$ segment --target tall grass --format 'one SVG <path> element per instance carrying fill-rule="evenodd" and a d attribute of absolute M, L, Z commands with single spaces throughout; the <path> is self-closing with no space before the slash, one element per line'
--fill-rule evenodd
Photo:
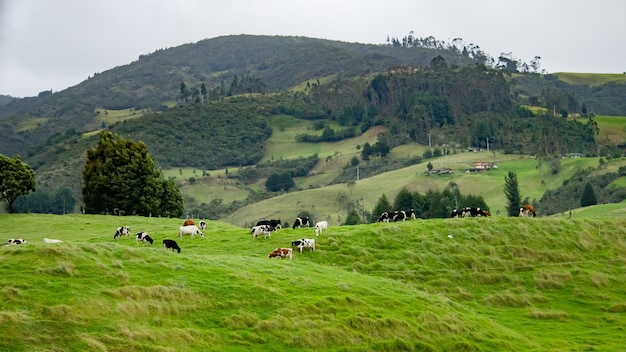
<path fill-rule="evenodd" d="M 293 260 L 268 259 L 267 255 L 276 247 L 289 245 L 293 239 L 313 236 L 313 229 L 283 229 L 267 240 L 252 240 L 249 230 L 210 220 L 206 238 L 177 238 L 182 250 L 180 254 L 160 248 L 162 238 L 176 239 L 180 219 L 75 215 L 0 215 L 2 238 L 23 236 L 28 241 L 25 245 L 0 247 L 0 351 L 84 351 L 276 350 L 411 351 L 495 350 L 501 351 L 618 350 L 623 347 L 626 305 L 623 295 L 626 285 L 626 244 L 623 218 L 586 220 L 550 218 L 523 219 L 506 217 L 417 221 L 339 227 L 331 226 L 328 233 L 316 238 L 318 245 L 315 252 L 296 253 Z M 133 239 L 112 240 L 116 226 L 129 225 L 133 232 L 148 231 L 156 241 L 153 246 L 137 246 Z M 43 237 L 62 239 L 63 243 L 45 244 Z"/>

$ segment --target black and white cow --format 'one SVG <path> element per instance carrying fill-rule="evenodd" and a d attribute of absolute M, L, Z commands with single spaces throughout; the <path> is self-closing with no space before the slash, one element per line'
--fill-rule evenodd
<path fill-rule="evenodd" d="M 463 210 L 461 209 L 453 209 L 451 213 L 451 218 L 458 218 L 463 217 Z"/>
<path fill-rule="evenodd" d="M 10 239 L 7 241 L 7 245 L 17 245 L 26 243 L 27 241 L 22 238 L 19 238 L 15 239 Z"/>
<path fill-rule="evenodd" d="M 292 228 L 293 229 L 303 227 L 308 227 L 310 226 L 310 222 L 309 217 L 297 217 L 294 222 Z"/>
<path fill-rule="evenodd" d="M 389 212 L 385 211 L 386 212 L 381 213 L 380 217 L 378 218 L 378 222 L 389 222 L 390 218 L 390 216 Z"/>
<path fill-rule="evenodd" d="M 114 236 L 114 240 L 115 240 L 125 235 L 128 239 L 130 235 L 130 226 L 120 226 L 122 227 L 118 227 Z"/>
<path fill-rule="evenodd" d="M 163 241 L 163 245 L 165 249 L 171 249 L 174 250 L 172 251 L 177 250 L 179 254 L 182 251 L 176 242 L 176 241 L 168 239 L 164 239 Z"/>
<path fill-rule="evenodd" d="M 252 228 L 251 234 L 253 239 L 256 239 L 259 235 L 263 235 L 265 239 L 267 237 L 271 238 L 271 233 L 272 231 L 276 231 L 276 228 L 269 225 L 260 225 Z"/>
<path fill-rule="evenodd" d="M 199 222 L 199 227 L 201 230 L 205 230 L 206 228 L 206 222 L 203 220 Z"/>
<path fill-rule="evenodd" d="M 396 211 L 394 212 L 393 221 L 395 222 L 400 221 L 404 221 L 408 219 L 408 217 L 405 211 L 401 210 L 402 211 Z"/>
<path fill-rule="evenodd" d="M 148 243 L 153 244 L 153 240 L 149 235 L 147 232 L 138 232 L 135 237 L 136 239 L 136 243 L 138 246 L 139 242 L 145 243 Z"/>
<path fill-rule="evenodd" d="M 296 247 L 298 248 L 300 253 L 302 253 L 302 249 L 305 248 L 309 248 L 311 252 L 312 251 L 315 251 L 315 239 L 310 239 L 302 238 L 304 239 L 300 239 L 292 241 L 292 247 Z"/>
<path fill-rule="evenodd" d="M 277 229 L 282 229 L 281 219 L 272 219 L 270 220 L 261 220 L 257 222 L 255 226 L 266 225 L 272 226 L 273 227 Z"/>

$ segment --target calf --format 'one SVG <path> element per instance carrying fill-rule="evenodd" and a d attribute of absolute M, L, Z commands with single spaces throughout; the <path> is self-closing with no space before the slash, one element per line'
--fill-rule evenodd
<path fill-rule="evenodd" d="M 293 253 L 292 248 L 276 248 L 273 252 L 269 254 L 269 258 L 279 257 L 280 258 L 289 258 L 291 261 L 293 257 Z"/>
<path fill-rule="evenodd" d="M 205 230 L 206 228 L 206 222 L 204 221 L 200 221 L 199 226 L 201 230 Z"/>
<path fill-rule="evenodd" d="M 194 225 L 189 225 L 187 226 L 181 226 L 179 230 L 179 238 L 181 238 L 182 240 L 183 235 L 187 235 L 188 233 L 193 239 L 195 235 L 199 235 L 200 237 L 204 237 L 203 233 Z"/>
<path fill-rule="evenodd" d="M 321 222 L 317 222 L 315 226 L 315 232 L 316 236 L 320 236 L 318 235 L 321 234 L 325 232 L 327 232 L 328 222 L 326 221 L 319 221 Z"/>
<path fill-rule="evenodd" d="M 293 224 L 292 229 L 303 227 L 309 227 L 309 221 L 310 221 L 308 217 L 297 217 Z"/>
<path fill-rule="evenodd" d="M 147 232 L 137 232 L 135 238 L 136 236 L 136 243 L 138 246 L 139 242 L 141 242 L 145 243 L 150 242 L 148 243 L 153 244 L 153 240 L 149 235 Z"/>
<path fill-rule="evenodd" d="M 305 238 L 293 241 L 292 242 L 292 247 L 296 247 L 298 248 L 300 253 L 302 253 L 302 249 L 305 248 L 309 248 L 311 253 L 311 251 L 315 251 L 315 239 L 303 239 Z"/>
<path fill-rule="evenodd" d="M 22 238 L 19 238 L 15 239 L 10 239 L 7 241 L 7 245 L 17 245 L 26 243 L 27 241 Z"/>
<path fill-rule="evenodd" d="M 123 236 L 124 235 L 127 237 L 125 238 L 129 238 L 130 234 L 130 227 L 128 226 L 120 226 L 122 227 L 118 227 L 114 236 L 114 240 L 115 240 Z"/>
<path fill-rule="evenodd" d="M 173 240 L 168 239 L 164 239 L 163 241 L 163 245 L 165 249 L 171 249 L 174 250 L 172 251 L 177 250 L 179 254 L 181 251 L 181 250 L 177 243 Z"/>
<path fill-rule="evenodd" d="M 251 234 L 253 239 L 257 238 L 259 235 L 263 235 L 265 239 L 267 237 L 271 238 L 271 232 L 276 230 L 277 229 L 269 225 L 260 225 L 252 228 Z"/>

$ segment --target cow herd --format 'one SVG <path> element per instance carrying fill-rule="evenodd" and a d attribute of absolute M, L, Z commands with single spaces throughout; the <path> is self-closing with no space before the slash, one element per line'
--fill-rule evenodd
<path fill-rule="evenodd" d="M 413 208 L 409 210 L 389 211 L 382 212 L 378 219 L 378 222 L 394 222 L 401 221 L 417 219 Z"/>
<path fill-rule="evenodd" d="M 267 256 L 270 258 L 286 258 L 293 259 L 293 249 L 297 247 L 299 253 L 303 253 L 303 249 L 308 248 L 310 252 L 315 251 L 315 239 L 309 238 L 303 238 L 291 241 L 291 247 L 278 247 Z M 263 220 L 259 221 L 251 228 L 252 239 L 255 239 L 262 235 L 266 238 L 264 239 L 271 238 L 271 232 L 277 232 L 277 230 L 282 229 L 282 224 L 280 219 L 273 219 L 271 220 Z M 292 228 L 292 230 L 299 228 L 309 228 L 311 222 L 308 217 L 297 217 L 294 221 Z M 314 231 L 317 238 L 320 235 L 328 232 L 328 221 L 320 221 L 315 224 L 315 229 Z"/>
<path fill-rule="evenodd" d="M 200 237 L 204 237 L 202 230 L 206 229 L 206 221 L 199 221 L 199 227 L 195 225 L 195 222 L 191 219 L 184 220 L 183 226 L 179 227 L 178 237 L 182 239 L 184 235 L 190 235 L 191 239 L 197 235 Z M 135 236 L 136 244 L 139 245 L 139 243 L 152 245 L 154 241 L 150 235 L 146 231 L 136 232 Z M 116 240 L 123 237 L 130 238 L 130 226 L 121 226 L 116 229 L 113 239 Z M 164 249 L 174 251 L 181 252 L 181 249 L 175 240 L 165 239 L 162 241 Z"/>
<path fill-rule="evenodd" d="M 487 210 L 482 209 L 479 207 L 463 207 L 465 208 L 458 209 L 454 209 L 451 213 L 451 218 L 457 218 L 476 217 L 480 217 L 491 216 L 490 212 Z"/>

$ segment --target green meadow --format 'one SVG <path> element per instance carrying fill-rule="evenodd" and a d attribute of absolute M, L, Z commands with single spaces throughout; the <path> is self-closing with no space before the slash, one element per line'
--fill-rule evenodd
<path fill-rule="evenodd" d="M 267 239 L 252 239 L 249 230 L 219 221 L 209 221 L 204 238 L 176 238 L 181 219 L 79 215 L 0 215 L 0 239 L 25 237 L 27 244 L 0 247 L 0 350 L 5 351 L 313 351 L 623 351 L 626 334 L 626 217 L 586 218 L 582 212 L 568 218 L 513 218 L 503 217 L 423 220 L 350 226 L 330 226 L 327 234 L 315 237 L 312 229 L 282 229 Z M 292 240 L 305 237 L 317 239 L 316 251 L 295 253 L 293 260 L 267 258 L 275 247 L 289 247 Z M 124 225 L 131 225 L 131 232 L 146 231 L 155 239 L 154 245 L 137 245 L 133 238 L 113 240 L 115 228 Z M 176 239 L 182 249 L 180 254 L 163 249 L 160 242 L 165 238 Z M 44 238 L 62 239 L 63 243 L 43 243 Z M 599 212 L 608 212 L 607 206 L 595 206 Z"/>

